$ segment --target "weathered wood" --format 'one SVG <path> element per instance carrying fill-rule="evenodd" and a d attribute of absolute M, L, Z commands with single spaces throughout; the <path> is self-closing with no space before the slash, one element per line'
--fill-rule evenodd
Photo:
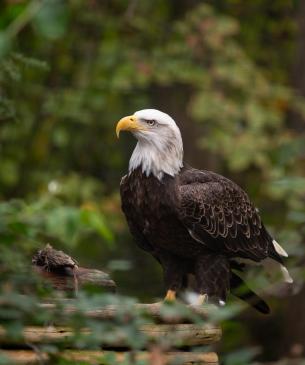
<path fill-rule="evenodd" d="M 148 324 L 140 327 L 139 331 L 148 337 L 151 342 L 156 342 L 161 338 L 168 346 L 175 347 L 193 346 L 211 344 L 220 340 L 221 336 L 221 328 L 208 324 L 204 325 L 186 324 L 176 324 L 172 325 L 166 324 Z M 23 339 L 24 343 L 53 343 L 65 341 L 68 343 L 74 333 L 72 329 L 67 327 L 55 327 L 51 326 L 47 327 L 38 327 L 30 326 L 23 329 Z M 101 343 L 101 345 L 106 345 L 114 348 L 128 347 L 128 342 L 125 333 L 122 331 L 121 333 L 117 333 L 116 340 L 110 343 Z M 0 326 L 0 343 L 6 345 L 17 343 L 20 345 L 22 341 L 12 339 L 8 337 L 4 328 Z M 80 332 L 85 335 L 90 333 L 89 329 L 84 328 Z"/>
<path fill-rule="evenodd" d="M 63 271 L 67 268 L 74 268 L 78 266 L 77 261 L 62 251 L 54 249 L 49 243 L 44 248 L 40 250 L 33 256 L 32 260 L 32 264 L 36 266 L 44 267 L 46 271 L 55 272 Z"/>
<path fill-rule="evenodd" d="M 152 359 L 152 353 L 143 351 L 135 352 L 121 352 L 99 351 L 85 351 L 67 350 L 59 353 L 57 356 L 70 361 L 80 362 L 84 362 L 92 364 L 98 364 L 102 365 L 107 363 L 102 360 L 108 355 L 112 353 L 118 363 L 123 362 L 129 357 L 131 357 L 138 361 L 140 360 L 145 361 Z M 197 353 L 178 351 L 180 352 L 161 352 L 161 356 L 164 364 L 168 365 L 172 364 L 191 365 L 218 365 L 218 358 L 217 354 L 213 352 Z M 0 353 L 5 356 L 16 364 L 33 365 L 42 363 L 47 363 L 52 361 L 51 357 L 46 353 L 38 353 L 31 350 L 2 350 Z"/>
<path fill-rule="evenodd" d="M 49 357 L 47 353 L 40 352 L 40 353 L 30 350 L 0 350 L 0 355 L 1 357 L 5 357 L 11 362 L 13 362 L 13 364 L 24 364 L 26 365 L 39 364 L 43 363 L 44 365 L 48 360 L 49 362 Z"/>
<path fill-rule="evenodd" d="M 77 290 L 75 283 L 75 277 L 77 280 L 77 287 L 90 284 L 98 286 L 106 290 L 111 292 L 115 292 L 116 286 L 114 281 L 110 279 L 109 275 L 104 272 L 99 270 L 80 267 L 75 268 L 74 271 L 70 268 L 67 268 L 64 273 L 59 273 L 51 272 L 46 270 L 42 267 L 33 266 L 34 271 L 37 273 L 53 286 L 55 290 L 68 291 L 73 291 Z"/>
<path fill-rule="evenodd" d="M 110 278 L 108 274 L 102 271 L 98 270 L 79 267 L 77 261 L 62 251 L 56 250 L 48 243 L 44 248 L 40 250 L 33 256 L 32 260 L 33 270 L 37 273 L 53 286 L 55 289 L 65 291 L 72 291 L 77 292 L 79 286 L 82 286 L 86 284 L 90 284 L 105 288 L 106 290 L 114 292 L 116 287 L 115 282 Z"/>
<path fill-rule="evenodd" d="M 141 327 L 140 331 L 142 332 L 150 338 L 154 340 L 157 340 L 161 338 L 167 342 L 172 346 L 178 347 L 181 346 L 188 346 L 205 345 L 214 343 L 220 340 L 222 333 L 220 328 L 216 326 L 209 324 L 202 325 L 192 324 L 148 324 Z"/>
<path fill-rule="evenodd" d="M 158 322 L 163 323 L 178 324 L 189 323 L 194 322 L 191 320 L 189 315 L 184 315 L 180 313 L 167 313 L 163 312 L 164 304 L 159 302 L 150 304 L 138 303 L 133 305 L 131 309 L 133 311 L 139 312 L 144 314 Z M 84 313 L 87 317 L 99 319 L 103 320 L 108 320 L 115 319 L 119 311 L 121 311 L 124 307 L 121 305 L 109 305 L 102 308 L 93 310 L 89 310 Z M 189 314 L 194 314 L 204 319 L 208 319 L 209 312 L 212 307 L 211 305 L 207 306 L 200 306 L 189 305 L 185 307 L 189 310 Z M 72 304 L 65 304 L 64 314 L 71 315 L 77 312 L 77 308 L 70 302 Z M 56 304 L 52 303 L 42 303 L 41 307 L 48 310 L 56 310 Z"/>

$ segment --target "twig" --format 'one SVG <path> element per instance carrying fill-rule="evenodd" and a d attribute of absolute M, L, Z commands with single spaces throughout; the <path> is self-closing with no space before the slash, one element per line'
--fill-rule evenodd
<path fill-rule="evenodd" d="M 43 1 L 32 1 L 18 17 L 8 26 L 5 32 L 6 36 L 11 39 L 15 37 L 34 17 L 36 15 L 43 5 Z"/>

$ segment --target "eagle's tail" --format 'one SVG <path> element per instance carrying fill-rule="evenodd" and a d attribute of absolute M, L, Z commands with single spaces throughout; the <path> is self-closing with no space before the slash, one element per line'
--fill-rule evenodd
<path fill-rule="evenodd" d="M 269 252 L 269 257 L 263 260 L 262 263 L 265 269 L 271 278 L 276 278 L 277 275 L 281 281 L 288 284 L 292 284 L 293 280 L 289 273 L 287 269 L 283 264 L 282 257 L 287 258 L 288 254 L 284 249 L 278 242 L 273 239 L 272 242 L 272 246 L 277 255 L 278 256 L 275 256 Z"/>
<path fill-rule="evenodd" d="M 289 284 L 293 284 L 293 280 L 289 273 L 287 268 L 282 264 L 278 262 L 273 259 L 268 257 L 269 258 L 262 260 L 262 264 L 265 269 L 267 273 L 270 277 L 276 279 L 278 276 L 279 281 Z"/>
<path fill-rule="evenodd" d="M 262 299 L 246 285 L 244 281 L 237 275 L 233 272 L 232 271 L 231 282 L 230 280 L 231 292 L 232 294 L 248 303 L 254 308 L 260 312 L 264 314 L 268 314 L 270 313 L 270 309 L 267 303 Z"/>

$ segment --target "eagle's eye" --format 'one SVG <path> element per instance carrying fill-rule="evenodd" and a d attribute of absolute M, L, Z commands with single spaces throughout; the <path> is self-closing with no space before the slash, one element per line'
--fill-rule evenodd
<path fill-rule="evenodd" d="M 145 120 L 146 123 L 150 126 L 154 126 L 156 123 L 156 121 L 152 119 L 153 120 Z"/>

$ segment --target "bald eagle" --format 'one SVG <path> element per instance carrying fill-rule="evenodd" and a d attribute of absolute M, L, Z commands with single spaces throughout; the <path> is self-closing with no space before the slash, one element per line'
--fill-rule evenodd
<path fill-rule="evenodd" d="M 245 267 L 241 261 L 260 263 L 273 271 L 278 269 L 284 281 L 291 284 L 292 279 L 283 263 L 283 258 L 288 256 L 285 250 L 273 239 L 264 226 L 257 210 L 245 192 L 232 181 L 214 172 L 192 168 L 185 165 L 183 159 L 183 144 L 180 131 L 174 120 L 167 114 L 154 109 L 145 109 L 123 118 L 117 123 L 116 130 L 118 138 L 120 131 L 130 131 L 138 141 L 130 159 L 128 174 L 122 178 L 120 188 L 122 208 L 131 232 L 140 248 L 152 254 L 159 262 L 163 268 L 167 293 L 164 299 L 175 300 L 177 292 L 184 288 L 190 275 L 194 275 L 201 304 L 209 298 L 213 298 L 221 303 L 225 302 L 229 291 L 247 301 L 260 312 L 269 313 L 269 306 L 248 288 L 242 292 L 237 290 L 243 282 L 237 272 Z"/>

